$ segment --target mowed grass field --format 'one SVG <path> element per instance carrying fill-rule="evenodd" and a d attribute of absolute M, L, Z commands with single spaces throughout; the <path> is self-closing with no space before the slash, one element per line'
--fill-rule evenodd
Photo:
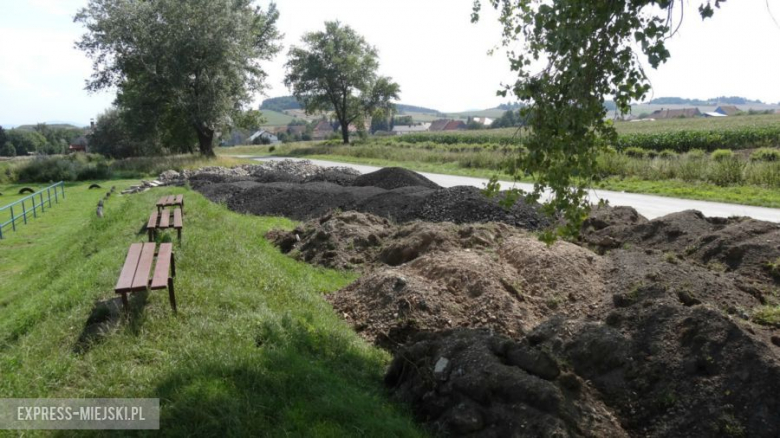
<path fill-rule="evenodd" d="M 104 219 L 97 219 L 94 208 L 104 191 L 88 190 L 86 182 L 67 186 L 66 200 L 0 242 L 0 398 L 65 397 L 149 397 L 161 399 L 161 433 L 171 436 L 421 436 L 406 409 L 388 400 L 381 380 L 389 355 L 365 343 L 335 314 L 322 295 L 349 284 L 356 275 L 315 268 L 286 257 L 264 239 L 267 230 L 295 226 L 287 219 L 246 216 L 233 213 L 185 188 L 155 189 L 141 194 L 111 197 L 106 203 Z M 179 313 L 172 314 L 165 290 L 139 294 L 132 299 L 132 317 L 117 317 L 118 302 L 113 289 L 130 243 L 145 241 L 144 225 L 159 195 L 185 193 L 186 205 L 183 244 L 175 244 L 177 274 L 175 284 Z M 112 181 L 104 185 L 128 186 L 132 181 Z"/>

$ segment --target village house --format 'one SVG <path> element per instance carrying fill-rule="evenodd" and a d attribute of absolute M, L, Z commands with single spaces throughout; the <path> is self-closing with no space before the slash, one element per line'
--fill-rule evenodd
<path fill-rule="evenodd" d="M 419 123 L 411 125 L 395 125 L 391 131 L 395 135 L 402 135 L 406 134 L 413 133 L 425 132 L 429 130 L 431 123 Z"/>
<path fill-rule="evenodd" d="M 663 109 L 655 111 L 650 115 L 650 118 L 657 119 L 670 119 L 681 118 L 698 117 L 702 115 L 698 108 L 685 108 L 683 109 Z"/>

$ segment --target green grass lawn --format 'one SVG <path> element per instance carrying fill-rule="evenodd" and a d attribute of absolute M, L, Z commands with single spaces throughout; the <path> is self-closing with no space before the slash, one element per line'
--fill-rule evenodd
<path fill-rule="evenodd" d="M 170 436 L 421 436 L 406 409 L 389 401 L 380 381 L 390 356 L 366 344 L 336 315 L 321 295 L 347 285 L 356 275 L 315 268 L 282 255 L 263 238 L 268 229 L 295 225 L 286 219 L 239 215 L 184 188 L 156 189 L 142 194 L 111 197 L 106 203 L 105 218 L 97 219 L 93 209 L 104 191 L 87 190 L 88 182 L 68 185 L 65 200 L 0 243 L 0 397 L 152 397 L 161 399 L 161 430 Z M 128 320 L 107 318 L 98 331 L 86 324 L 118 304 L 113 289 L 130 243 L 145 241 L 143 226 L 159 195 L 186 193 L 185 226 L 182 245 L 175 244 L 177 272 L 175 284 L 179 314 L 172 315 L 165 290 L 136 295 L 132 300 L 133 314 Z M 120 189 L 131 181 L 111 181 Z"/>

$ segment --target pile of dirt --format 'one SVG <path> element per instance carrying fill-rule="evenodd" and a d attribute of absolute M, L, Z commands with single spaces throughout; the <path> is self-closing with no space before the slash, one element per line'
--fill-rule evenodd
<path fill-rule="evenodd" d="M 328 267 L 330 260 L 358 260 L 365 264 L 366 275 L 350 285 L 327 296 L 336 311 L 346 319 L 366 339 L 393 351 L 415 334 L 422 331 L 434 331 L 458 327 L 482 327 L 513 337 L 520 336 L 541 322 L 552 312 L 575 313 L 588 311 L 603 295 L 603 276 L 606 269 L 602 257 L 570 243 L 559 242 L 549 247 L 514 227 L 496 223 L 464 225 L 441 223 L 416 222 L 392 228 L 367 252 L 343 243 L 351 240 L 342 233 L 331 233 L 326 236 L 337 240 L 326 242 L 327 248 L 338 248 L 326 260 L 318 259 L 317 232 L 311 232 L 299 241 L 290 233 L 273 239 L 285 250 L 285 243 L 302 250 L 297 256 Z M 306 224 L 303 229 L 317 229 L 317 221 Z M 336 216 L 330 216 L 324 223 L 332 222 Z M 369 231 L 361 231 L 357 236 L 364 236 Z"/>
<path fill-rule="evenodd" d="M 778 280 L 765 267 L 766 260 L 779 257 L 778 224 L 751 220 L 706 218 L 698 212 L 684 212 L 649 221 L 628 208 L 597 209 L 583 227 L 583 244 L 595 249 L 560 241 L 549 247 L 521 229 L 501 223 L 469 224 L 418 222 L 396 224 L 365 214 L 352 212 L 329 215 L 301 226 L 298 233 L 280 233 L 274 240 L 307 261 L 326 266 L 363 266 L 365 276 L 325 298 L 361 336 L 395 354 L 385 380 L 398 398 L 411 404 L 418 418 L 435 432 L 450 436 L 778 436 L 780 430 L 780 328 L 753 323 L 753 314 L 772 298 Z"/>
<path fill-rule="evenodd" d="M 487 198 L 479 188 L 467 186 L 458 186 L 436 191 L 426 196 L 419 205 L 416 214 L 417 219 L 435 222 L 472 223 L 491 222 L 501 222 L 531 230 L 542 228 L 549 224 L 548 219 L 540 213 L 537 206 L 519 200 L 508 210 L 499 204 L 499 198 Z"/>
<path fill-rule="evenodd" d="M 780 259 L 780 224 L 746 218 L 707 218 L 700 212 L 691 210 L 672 214 L 649 221 L 637 214 L 635 210 L 627 207 L 598 209 L 585 223 L 581 234 L 583 243 L 602 253 L 615 248 L 635 247 L 640 249 L 663 251 L 670 260 L 676 258 L 706 267 L 715 272 L 722 272 L 738 280 L 740 287 L 765 300 L 771 289 L 780 285 L 780 278 L 772 272 L 771 265 Z"/>
<path fill-rule="evenodd" d="M 411 404 L 417 417 L 433 430 L 448 436 L 636 436 L 659 437 L 684 436 L 725 436 L 776 437 L 780 432 L 780 364 L 777 350 L 723 313 L 705 306 L 683 306 L 660 288 L 643 288 L 633 304 L 613 307 L 606 320 L 551 318 L 521 339 L 511 340 L 499 335 L 466 329 L 420 334 L 397 352 L 385 380 L 397 398 Z"/>
<path fill-rule="evenodd" d="M 370 186 L 383 188 L 389 190 L 404 187 L 418 186 L 433 189 L 440 189 L 438 185 L 427 178 L 419 174 L 400 167 L 389 167 L 357 177 L 352 184 L 358 186 Z"/>
<path fill-rule="evenodd" d="M 328 214 L 315 221 L 311 221 L 297 227 L 292 231 L 272 230 L 265 237 L 279 247 L 283 253 L 292 253 L 298 259 L 313 264 L 336 269 L 352 269 L 375 260 L 379 247 L 395 226 L 386 219 L 353 211 Z"/>
<path fill-rule="evenodd" d="M 418 419 L 426 424 L 438 436 L 523 437 L 622 437 L 629 436 L 595 393 L 577 375 L 562 371 L 562 365 L 543 349 L 478 330 L 459 329 L 420 335 L 415 341 L 398 352 L 384 380 L 398 399 L 411 405 Z"/>
<path fill-rule="evenodd" d="M 300 221 L 314 219 L 335 210 L 350 210 L 372 214 L 400 223 L 421 220 L 436 222 L 473 223 L 498 222 L 533 230 L 547 226 L 548 220 L 539 210 L 538 206 L 520 201 L 510 209 L 500 206 L 497 198 L 487 198 L 479 189 L 472 187 L 456 187 L 444 189 L 417 173 L 401 168 L 385 168 L 360 176 L 355 169 L 339 167 L 323 168 L 306 161 L 281 160 L 268 162 L 258 165 L 245 165 L 232 168 L 212 167 L 182 172 L 166 171 L 161 176 L 167 184 L 182 184 L 186 182 L 213 202 L 225 203 L 233 211 L 258 215 L 282 215 Z"/>

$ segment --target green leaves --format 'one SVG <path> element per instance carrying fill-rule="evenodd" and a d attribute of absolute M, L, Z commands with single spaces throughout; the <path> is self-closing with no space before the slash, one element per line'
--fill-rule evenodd
<path fill-rule="evenodd" d="M 377 76 L 377 70 L 379 65 L 377 50 L 351 28 L 336 22 L 325 22 L 325 31 L 307 33 L 303 38 L 304 47 L 292 47 L 289 52 L 289 58 L 286 67 L 285 85 L 292 88 L 294 96 L 304 107 L 307 113 L 334 111 L 341 126 L 344 143 L 348 143 L 349 133 L 348 128 L 351 123 L 361 121 L 380 109 L 388 110 L 392 108 L 391 101 L 397 99 L 401 88 L 389 78 Z"/>
<path fill-rule="evenodd" d="M 518 167 L 537 176 L 533 196 L 537 198 L 548 188 L 553 194 L 545 208 L 552 216 L 561 219 L 559 229 L 545 236 L 548 240 L 559 234 L 576 234 L 589 208 L 586 188 L 596 180 L 596 154 L 618 138 L 614 128 L 606 119 L 605 97 L 612 96 L 619 113 L 628 113 L 631 101 L 642 100 L 651 87 L 633 48 L 638 45 L 652 67 L 656 68 L 671 56 L 664 45 L 671 28 L 670 14 L 658 14 L 658 7 L 669 13 L 676 2 L 671 0 L 649 0 L 597 2 L 582 0 L 491 0 L 491 5 L 500 11 L 504 46 L 515 46 L 519 41 L 524 49 L 519 53 L 509 51 L 511 70 L 519 75 L 512 89 L 515 96 L 527 105 L 520 111 L 530 129 L 521 142 L 528 152 L 520 157 Z M 536 72 L 531 70 L 532 60 L 545 60 L 546 66 Z M 480 1 L 474 1 L 472 20 L 479 19 Z M 710 0 L 700 8 L 702 15 L 711 14 Z M 714 0 L 716 8 L 721 0 Z"/>
<path fill-rule="evenodd" d="M 279 14 L 273 3 L 264 11 L 248 0 L 158 0 L 152 1 L 90 0 L 87 6 L 79 11 L 73 20 L 86 26 L 87 32 L 75 45 L 93 59 L 93 74 L 86 87 L 92 91 L 113 87 L 118 89 L 117 104 L 128 116 L 129 125 L 139 127 L 132 132 L 145 135 L 147 141 L 181 142 L 181 131 L 184 126 L 199 138 L 202 153 L 211 155 L 214 131 L 231 127 L 233 111 L 250 102 L 251 94 L 264 88 L 267 75 L 261 67 L 261 62 L 271 59 L 281 48 L 278 43 L 281 37 L 276 27 Z"/>

